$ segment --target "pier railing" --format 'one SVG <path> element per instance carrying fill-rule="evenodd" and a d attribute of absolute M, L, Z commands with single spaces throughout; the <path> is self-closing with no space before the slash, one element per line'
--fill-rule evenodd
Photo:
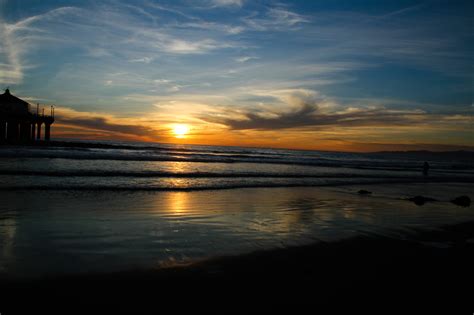
<path fill-rule="evenodd" d="M 55 120 L 54 113 L 54 107 L 51 105 L 50 114 L 46 114 L 43 107 L 40 113 L 39 109 L 39 105 L 38 103 L 36 113 L 32 112 L 30 106 L 27 113 L 16 115 L 0 115 L 0 142 L 15 143 L 23 143 L 37 141 L 42 139 L 41 135 L 44 131 L 44 141 L 50 141 L 51 127 Z"/>

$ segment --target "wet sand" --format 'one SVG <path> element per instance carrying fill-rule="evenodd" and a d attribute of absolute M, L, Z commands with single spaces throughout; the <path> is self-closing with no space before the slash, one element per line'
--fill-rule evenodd
<path fill-rule="evenodd" d="M 32 193 L 19 204 L 23 192 L 3 193 L 3 241 L 1 266 L 6 267 L 0 275 L 0 311 L 1 315 L 46 313 L 69 314 L 129 314 L 209 311 L 221 314 L 274 313 L 283 310 L 290 314 L 301 313 L 375 311 L 379 313 L 436 313 L 455 314 L 455 310 L 463 310 L 470 314 L 474 308 L 471 295 L 474 278 L 474 214 L 472 207 L 459 207 L 450 202 L 451 198 L 472 192 L 472 186 L 464 183 L 437 184 L 427 183 L 404 185 L 366 185 L 331 187 L 228 190 L 195 192 L 171 192 L 116 194 L 64 192 Z M 180 256 L 165 250 L 171 248 L 186 250 L 184 244 L 193 250 L 199 249 L 209 254 L 216 253 L 221 257 L 180 260 Z M 438 200 L 419 206 L 405 199 L 417 195 L 432 197 Z M 372 195 L 362 196 L 356 192 L 360 189 L 371 191 Z M 224 255 L 215 248 L 233 248 Z M 161 252 L 170 259 L 156 260 Z"/>
<path fill-rule="evenodd" d="M 450 185 L 426 184 L 397 185 L 285 188 L 243 189 L 191 192 L 149 192 L 115 193 L 66 191 L 54 192 L 21 191 L 0 193 L 0 278 L 26 278 L 72 274 L 115 272 L 133 269 L 148 269 L 174 261 L 187 262 L 222 256 L 235 256 L 256 251 L 305 245 L 315 241 L 330 242 L 355 236 L 376 234 L 401 238 L 411 228 L 428 228 L 474 220 L 472 208 L 453 205 L 449 199 L 472 192 L 472 185 L 450 183 Z M 439 200 L 420 206 L 406 199 L 418 195 L 429 197 Z M 357 194 L 360 189 L 372 191 L 370 196 Z"/>
<path fill-rule="evenodd" d="M 2 281 L 0 285 L 0 310 L 3 315 L 22 313 L 28 308 L 39 312 L 69 314 L 112 313 L 160 313 L 166 310 L 175 312 L 186 311 L 213 311 L 222 314 L 232 313 L 273 312 L 284 310 L 290 313 L 316 313 L 322 309 L 326 312 L 368 310 L 384 313 L 413 311 L 455 313 L 460 310 L 471 313 L 474 308 L 472 297 L 472 286 L 474 275 L 474 221 L 430 229 L 416 229 L 404 230 L 404 239 L 372 234 L 331 242 L 320 242 L 303 246 L 263 251 L 237 256 L 222 257 L 180 266 L 171 265 L 165 268 L 114 273 L 100 273 L 78 276 L 47 277 L 35 280 Z"/>

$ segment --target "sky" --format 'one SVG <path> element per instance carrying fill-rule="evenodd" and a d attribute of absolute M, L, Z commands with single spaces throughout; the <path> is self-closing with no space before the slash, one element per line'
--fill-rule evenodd
<path fill-rule="evenodd" d="M 346 151 L 412 150 L 443 150 L 468 149 L 474 147 L 474 61 L 473 21 L 474 5 L 469 1 L 353 1 L 193 0 L 158 1 L 150 0 L 60 1 L 56 0 L 0 0 L 0 89 L 10 88 L 11 93 L 34 104 L 39 103 L 47 109 L 54 104 L 56 117 L 52 133 L 54 138 L 108 139 L 176 143 L 249 146 Z"/>

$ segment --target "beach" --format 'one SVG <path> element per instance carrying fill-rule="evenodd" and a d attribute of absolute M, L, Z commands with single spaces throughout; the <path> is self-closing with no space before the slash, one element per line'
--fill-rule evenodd
<path fill-rule="evenodd" d="M 376 235 L 359 236 L 333 242 L 320 242 L 304 246 L 256 252 L 236 257 L 224 257 L 183 265 L 173 265 L 151 270 L 133 270 L 117 273 L 99 273 L 1 282 L 0 287 L 2 314 L 19 314 L 33 309 L 41 312 L 69 314 L 92 313 L 154 314 L 165 311 L 180 312 L 268 313 L 281 312 L 298 313 L 315 312 L 332 313 L 361 311 L 383 313 L 401 312 L 470 313 L 473 307 L 470 286 L 474 278 L 472 267 L 474 260 L 474 221 L 426 230 L 412 229 L 403 233 L 405 239 Z"/>
<path fill-rule="evenodd" d="M 146 191 L 142 192 L 84 191 L 2 191 L 2 246 L 0 275 L 7 277 L 36 277 L 44 275 L 96 272 L 121 271 L 133 268 L 150 268 L 174 262 L 187 262 L 221 255 L 236 255 L 253 251 L 301 245 L 317 241 L 334 241 L 357 235 L 374 234 L 397 236 L 405 229 L 437 226 L 472 220 L 474 215 L 471 207 L 460 207 L 449 202 L 455 196 L 469 194 L 472 187 L 464 183 L 435 184 L 394 184 L 382 186 L 366 185 L 331 187 L 254 188 L 195 191 Z M 423 195 L 440 200 L 419 206 L 405 198 L 417 195 Z M 368 196 L 357 194 L 361 188 L 374 192 Z"/>
<path fill-rule="evenodd" d="M 419 161 L 408 155 L 396 158 L 391 154 L 365 155 L 318 152 L 298 152 L 263 149 L 181 146 L 105 144 L 55 145 L 47 147 L 10 147 L 0 153 L 0 198 L 0 269 L 2 314 L 20 313 L 25 299 L 51 312 L 65 309 L 84 313 L 102 308 L 119 312 L 153 311 L 155 303 L 160 303 L 160 308 L 207 308 L 212 304 L 215 311 L 224 303 L 231 311 L 288 309 L 301 310 L 309 306 L 320 308 L 379 308 L 387 304 L 405 306 L 411 303 L 419 307 L 431 308 L 452 306 L 471 307 L 462 287 L 472 281 L 472 258 L 474 213 L 471 205 L 460 205 L 452 202 L 457 196 L 472 196 L 473 170 L 469 160 L 434 155 L 433 167 L 428 176 L 421 174 Z M 427 202 L 420 204 L 414 196 Z"/>

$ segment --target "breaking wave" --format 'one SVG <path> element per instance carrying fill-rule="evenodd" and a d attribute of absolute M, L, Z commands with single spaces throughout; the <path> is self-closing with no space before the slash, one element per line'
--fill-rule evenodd
<path fill-rule="evenodd" d="M 314 186 L 416 182 L 459 182 L 474 183 L 473 152 L 434 153 L 420 152 L 389 152 L 368 154 L 228 147 L 131 143 L 65 142 L 56 142 L 49 146 L 18 147 L 12 146 L 2 147 L 0 151 L 0 190 L 32 189 L 51 190 L 183 190 L 222 189 L 250 187 L 275 187 Z M 429 160 L 431 167 L 429 176 L 422 176 L 421 165 L 425 160 Z"/>

